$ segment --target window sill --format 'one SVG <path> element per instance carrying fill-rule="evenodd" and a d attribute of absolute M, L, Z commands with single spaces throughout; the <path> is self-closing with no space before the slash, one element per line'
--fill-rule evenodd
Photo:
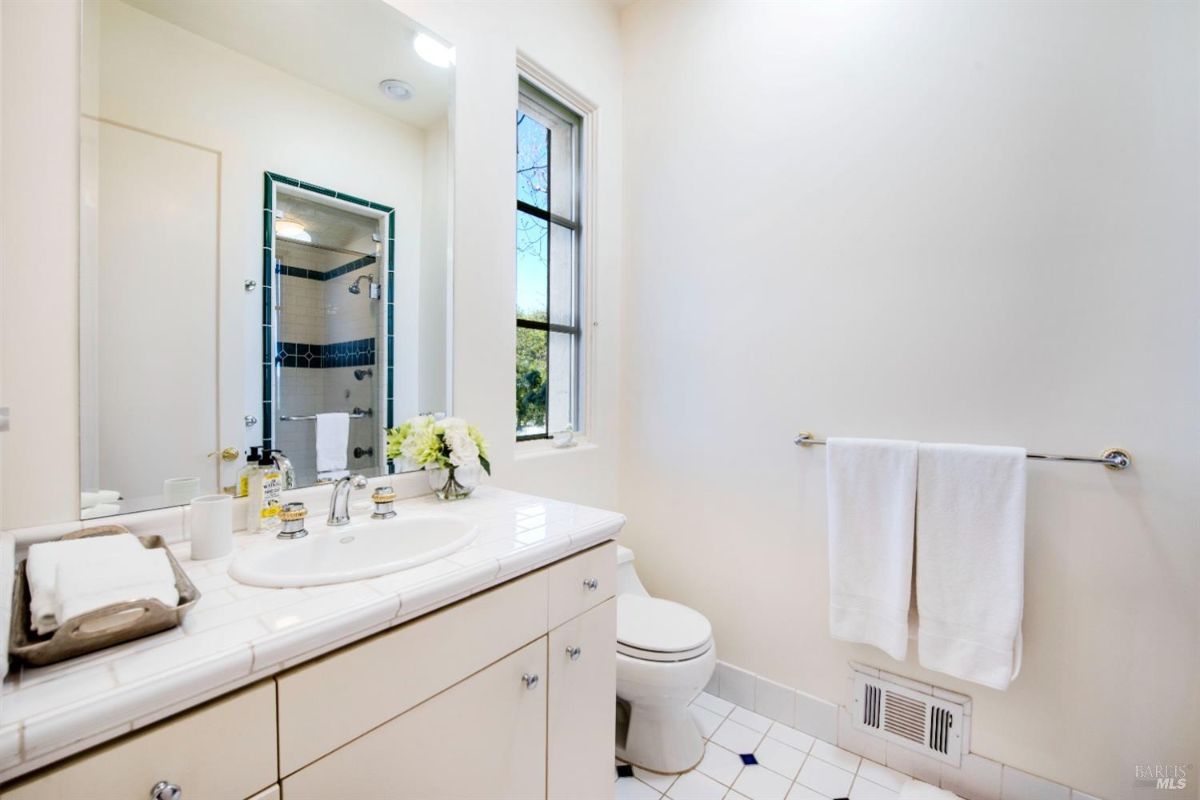
<path fill-rule="evenodd" d="M 585 451 L 592 451 L 599 449 L 598 445 L 581 436 L 577 436 L 575 446 L 563 448 L 555 447 L 551 439 L 540 439 L 517 442 L 514 451 L 514 460 L 519 461 L 557 455 L 563 455 Z"/>

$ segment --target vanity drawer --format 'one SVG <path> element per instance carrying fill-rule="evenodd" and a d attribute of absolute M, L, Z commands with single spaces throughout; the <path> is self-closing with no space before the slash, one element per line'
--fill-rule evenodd
<path fill-rule="evenodd" d="M 157 783 L 164 780 L 179 787 L 184 798 L 247 798 L 277 782 L 277 771 L 274 684 L 268 680 L 102 747 L 0 791 L 1 800 L 77 800 L 81 798 L 147 798 Z"/>
<path fill-rule="evenodd" d="M 615 595 L 616 555 L 616 543 L 610 541 L 549 567 L 549 628 L 553 628 L 604 602 Z"/>
<path fill-rule="evenodd" d="M 547 573 L 543 570 L 501 586 L 278 676 L 280 775 L 288 775 L 460 681 L 546 633 Z"/>

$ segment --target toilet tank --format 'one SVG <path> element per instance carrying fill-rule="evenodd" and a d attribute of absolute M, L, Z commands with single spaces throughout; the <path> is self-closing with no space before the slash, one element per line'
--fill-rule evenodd
<path fill-rule="evenodd" d="M 618 544 L 617 551 L 616 594 L 635 594 L 645 596 L 649 596 L 638 576 L 634 564 L 634 554 L 632 550 Z"/>

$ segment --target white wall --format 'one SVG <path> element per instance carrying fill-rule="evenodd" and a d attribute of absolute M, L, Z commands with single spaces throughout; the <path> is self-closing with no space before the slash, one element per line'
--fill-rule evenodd
<path fill-rule="evenodd" d="M 2 39 L 0 43 L 0 127 L 0 228 L 2 232 L 0 260 L 0 360 L 3 364 L 3 404 L 12 408 L 12 427 L 3 437 L 3 495 L 4 528 L 78 517 L 77 473 L 78 425 L 77 306 L 79 104 L 78 9 L 72 2 L 43 3 L 6 3 L 0 8 Z"/>
<path fill-rule="evenodd" d="M 494 3 L 395 2 L 401 10 L 458 46 L 454 140 L 454 411 L 479 424 L 492 443 L 495 484 L 608 506 L 616 505 L 616 421 L 620 234 L 621 146 L 620 41 L 616 11 L 604 1 Z M 78 7 L 71 1 L 3 4 L 3 151 L 0 162 L 3 179 L 3 341 L 5 402 L 13 406 L 14 428 L 4 444 L 4 528 L 76 519 L 77 429 L 76 249 L 78 190 Z M 596 446 L 564 452 L 518 456 L 511 436 L 515 426 L 513 391 L 515 348 L 514 117 L 518 47 L 600 106 L 600 170 L 596 176 L 600 219 L 592 301 L 595 309 L 591 437 Z M 20 338 L 52 319 L 36 354 Z M 222 316 L 222 331 L 233 330 L 243 319 L 237 314 Z M 55 237 L 44 236 L 46 218 L 62 221 Z M 336 183 L 333 175 L 312 175 L 317 183 Z M 253 216 L 243 226 L 255 230 L 261 223 Z M 292 165 L 290 154 L 270 153 Z M 257 275 L 257 266 L 246 263 L 247 274 Z M 26 268 L 36 254 L 40 268 Z M 243 407 L 239 396 L 228 413 Z"/>
<path fill-rule="evenodd" d="M 968 693 L 975 701 L 972 750 L 1108 798 L 1131 797 L 1135 763 L 1195 763 L 1200 752 L 1197 691 L 1200 540 L 1197 311 L 1197 21 L 1195 4 L 835 3 L 664 2 L 637 3 L 625 12 L 625 383 L 621 506 L 631 520 L 625 532 L 651 589 L 699 608 L 713 621 L 721 658 L 827 699 L 845 703 L 846 661 L 855 659 Z M 825 434 L 1013 444 L 1050 452 L 1093 454 L 1112 444 L 1130 448 L 1136 468 L 1124 473 L 1068 464 L 1030 464 L 1024 670 L 1005 694 L 894 662 L 874 649 L 829 638 L 823 450 L 793 447 L 791 437 L 803 427 Z"/>

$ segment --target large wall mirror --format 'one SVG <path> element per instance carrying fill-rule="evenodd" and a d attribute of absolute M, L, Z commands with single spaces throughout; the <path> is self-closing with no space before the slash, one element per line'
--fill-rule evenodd
<path fill-rule="evenodd" d="M 250 448 L 278 451 L 290 464 L 294 486 L 309 485 L 347 473 L 379 474 L 397 469 L 386 460 L 384 429 L 413 414 L 450 412 L 449 257 L 453 51 L 443 39 L 421 29 L 383 0 L 257 0 L 251 4 L 205 0 L 84 0 L 82 36 L 80 313 L 81 517 L 86 519 L 186 503 L 198 495 L 235 491 Z"/>

